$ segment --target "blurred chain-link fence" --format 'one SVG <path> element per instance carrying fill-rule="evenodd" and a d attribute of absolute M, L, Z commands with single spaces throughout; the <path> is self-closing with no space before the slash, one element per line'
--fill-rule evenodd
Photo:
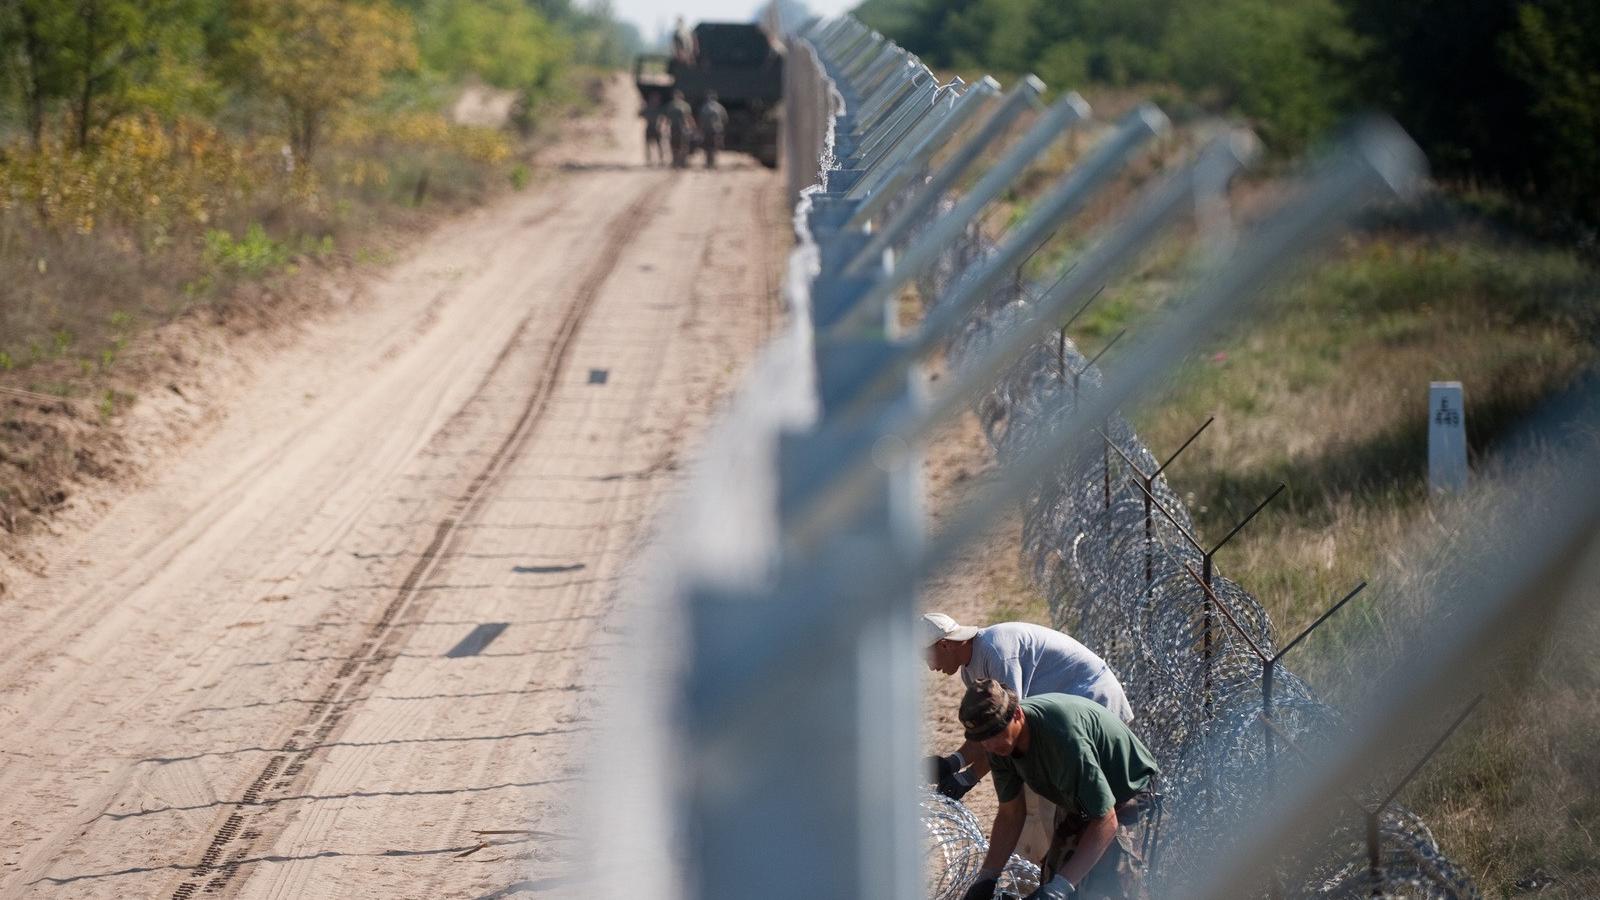
<path fill-rule="evenodd" d="M 1092 111 L 1076 93 L 1045 102 L 1045 85 L 1027 76 L 1005 90 L 993 79 L 943 81 L 915 57 L 850 18 L 789 21 L 775 4 L 767 22 L 786 39 L 785 141 L 796 241 L 782 285 L 790 323 L 768 349 L 706 447 L 633 595 L 593 761 L 596 858 L 588 871 L 606 897 L 959 898 L 979 865 L 987 835 L 966 809 L 918 789 L 921 649 L 915 644 L 916 586 L 1009 512 L 1023 509 L 1023 558 L 1054 619 L 1116 668 L 1136 709 L 1135 727 L 1160 759 L 1165 802 L 1143 828 L 1157 895 L 1471 897 L 1476 891 L 1418 818 L 1393 801 L 1417 767 L 1395 750 L 1408 722 L 1431 719 L 1462 666 L 1556 592 L 1526 588 L 1573 558 L 1600 526 L 1600 490 L 1591 479 L 1528 492 L 1541 515 L 1512 538 L 1493 515 L 1471 533 L 1476 576 L 1452 591 L 1452 610 L 1386 691 L 1343 713 L 1323 702 L 1283 662 L 1299 638 L 1282 639 L 1250 591 L 1221 574 L 1214 557 L 1233 535 L 1201 535 L 1154 454 L 1121 417 L 1264 296 L 1300 259 L 1338 234 L 1367 203 L 1410 194 L 1422 178 L 1421 154 L 1392 123 L 1365 123 L 1274 198 L 1241 234 L 1219 213 L 1233 177 L 1254 158 L 1249 135 L 1227 131 L 1156 176 L 1117 181 L 1168 124 L 1148 103 L 1101 127 L 1078 159 L 992 239 L 975 224 L 990 205 L 1051 174 L 1040 162 L 1062 136 L 1084 130 Z M 1065 334 L 1072 317 L 1179 222 L 1198 223 L 1209 266 L 1104 360 L 1084 357 Z M 942 426 L 975 409 L 1002 465 L 933 531 L 921 516 L 920 450 Z M 1109 185 L 1137 181 L 1119 214 L 1037 285 L 1019 277 L 1028 260 Z M 920 322 L 902 324 L 902 300 L 914 286 L 924 302 Z M 1013 859 L 1008 884 L 1028 892 L 1038 870 Z M 942 352 L 949 371 L 934 384 L 919 377 L 924 364 Z"/>

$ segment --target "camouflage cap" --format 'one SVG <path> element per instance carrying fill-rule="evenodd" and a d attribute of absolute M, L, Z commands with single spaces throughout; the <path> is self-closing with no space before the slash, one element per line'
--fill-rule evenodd
<path fill-rule="evenodd" d="M 979 679 L 969 687 L 959 707 L 959 718 L 963 726 L 967 740 L 980 742 L 991 738 L 1004 730 L 1014 714 L 1019 704 L 1017 696 L 1006 686 L 994 679 Z"/>

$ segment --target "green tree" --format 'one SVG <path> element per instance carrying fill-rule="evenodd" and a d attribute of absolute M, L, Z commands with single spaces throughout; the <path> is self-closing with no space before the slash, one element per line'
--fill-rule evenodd
<path fill-rule="evenodd" d="M 193 23 L 196 4 L 185 0 L 78 0 L 70 17 L 67 38 L 61 51 L 70 74 L 72 114 L 76 147 L 87 150 L 94 132 L 135 108 L 148 107 L 153 100 L 166 97 L 169 88 L 188 77 L 200 46 L 200 33 Z"/>
<path fill-rule="evenodd" d="M 1592 220 L 1600 220 L 1600 6 L 1591 0 L 1547 0 L 1541 4 L 1525 3 L 1519 7 L 1516 25 L 1503 41 L 1509 74 L 1524 86 L 1533 100 L 1526 111 L 1532 128 L 1525 138 L 1537 155 L 1537 162 L 1529 167 L 1541 193 L 1556 199 Z"/>
<path fill-rule="evenodd" d="M 1356 106 L 1390 111 L 1422 146 L 1439 174 L 1488 181 L 1600 224 L 1600 3 L 1595 0 L 1092 0 L 864 0 L 856 15 L 936 67 L 971 66 L 1006 73 L 1034 70 L 1056 89 L 1086 82 L 1117 84 L 1171 82 L 1220 112 L 1249 116 L 1276 150 L 1294 152 Z"/>
<path fill-rule="evenodd" d="M 457 77 L 475 75 L 493 86 L 536 94 L 547 87 L 567 57 L 569 43 L 538 11 L 520 0 L 430 0 L 419 14 L 418 32 L 422 63 L 430 70 Z"/>
<path fill-rule="evenodd" d="M 192 80 L 200 53 L 200 32 L 195 24 L 197 0 L 79 0 L 72 4 L 43 0 L 9 0 L 3 18 L 7 73 L 22 99 L 27 130 L 37 147 L 52 107 L 62 104 L 70 113 L 74 146 L 87 150 L 99 129 L 132 109 L 149 107 L 153 102 L 166 98 L 173 87 Z"/>
<path fill-rule="evenodd" d="M 1279 150 L 1296 150 L 1329 127 L 1348 104 L 1348 93 L 1338 63 L 1356 53 L 1357 42 L 1345 24 L 1342 10 L 1334 0 L 1221 0 L 1203 4 L 1189 3 L 1179 10 L 1169 29 L 1166 50 L 1172 77 L 1182 86 L 1206 96 L 1217 108 L 1235 111 L 1253 119 L 1265 138 Z"/>
<path fill-rule="evenodd" d="M 1403 4 L 1387 0 L 1344 0 L 1351 25 L 1367 44 L 1366 52 L 1352 63 L 1349 75 L 1364 101 L 1393 114 L 1426 151 L 1435 170 L 1443 174 L 1493 173 L 1519 181 L 1526 162 L 1515 135 L 1525 134 L 1531 100 L 1525 87 L 1508 76 L 1499 43 L 1515 27 L 1517 0 L 1409 0 Z"/>
<path fill-rule="evenodd" d="M 1072 88 L 1087 80 L 1121 84 L 1164 77 L 1163 38 L 1177 0 L 1143 0 L 1137 3 L 1101 0 L 870 0 L 857 10 L 865 22 L 896 39 L 932 65 L 986 67 L 1005 72 L 1035 70 L 1055 88 Z"/>
<path fill-rule="evenodd" d="M 0 58 L 7 85 L 22 104 L 25 127 L 35 148 L 41 144 L 47 112 L 53 103 L 67 96 L 70 90 L 70 79 L 65 60 L 58 49 L 65 44 L 69 30 L 70 8 L 53 0 L 8 0 L 0 9 Z"/>
<path fill-rule="evenodd" d="M 1034 38 L 1035 58 L 1041 58 L 1059 44 L 1070 44 L 1080 48 L 1078 53 L 1089 80 L 1119 85 L 1165 78 L 1168 74 L 1163 56 L 1166 39 L 1177 11 L 1186 4 L 1177 0 L 1144 0 L 1138 3 L 1126 3 L 1119 0 L 1067 0 L 1063 2 L 1040 2 L 1031 21 L 1021 24 Z"/>
<path fill-rule="evenodd" d="M 959 0 L 867 0 L 854 11 L 863 23 L 889 37 L 933 66 L 953 65 L 952 52 L 958 42 L 946 30 L 949 19 L 967 5 Z"/>
<path fill-rule="evenodd" d="M 1569 213 L 1593 225 L 1600 222 L 1600 64 L 1600 6 L 1591 0 L 1370 0 L 1343 0 L 1350 10 L 1350 22 L 1368 46 L 1350 72 L 1365 101 L 1392 112 L 1427 152 L 1434 169 L 1442 175 L 1499 184 L 1542 208 Z"/>
<path fill-rule="evenodd" d="M 853 15 L 870 28 L 890 37 L 905 47 L 929 59 L 928 50 L 922 38 L 920 25 L 927 15 L 926 4 L 913 0 L 866 0 L 854 9 Z"/>
<path fill-rule="evenodd" d="M 309 163 L 330 120 L 357 99 L 373 96 L 382 88 L 384 75 L 416 65 L 415 37 L 412 19 L 383 0 L 371 2 L 342 2 L 338 0 L 246 0 L 248 21 L 243 30 L 240 52 L 257 80 L 261 91 L 281 101 L 293 152 L 300 163 Z"/>
<path fill-rule="evenodd" d="M 616 18 L 610 0 L 594 0 L 585 9 L 575 12 L 566 20 L 557 22 L 571 37 L 573 45 L 572 56 L 575 61 L 586 64 L 608 67 L 621 67 L 629 65 L 634 55 L 642 50 L 643 40 L 635 27 Z"/>

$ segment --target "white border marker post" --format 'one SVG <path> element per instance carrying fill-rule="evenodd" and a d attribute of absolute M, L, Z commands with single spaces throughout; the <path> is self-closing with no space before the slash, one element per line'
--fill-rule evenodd
<path fill-rule="evenodd" d="M 1462 383 L 1458 381 L 1438 382 L 1430 382 L 1428 445 L 1429 477 L 1430 493 L 1453 493 L 1462 491 L 1467 487 L 1468 476 Z"/>

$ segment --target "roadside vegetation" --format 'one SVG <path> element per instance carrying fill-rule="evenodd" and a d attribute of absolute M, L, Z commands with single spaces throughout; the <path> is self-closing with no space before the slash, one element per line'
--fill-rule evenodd
<path fill-rule="evenodd" d="M 235 323 L 261 320 L 300 270 L 340 268 L 385 258 L 392 237 L 531 181 L 530 148 L 549 124 L 589 97 L 596 71 L 624 63 L 638 37 L 601 6 L 583 10 L 567 0 L 17 0 L 0 5 L 0 387 L 11 392 L 0 398 L 0 531 L 24 530 L 66 499 L 68 479 L 103 469 L 79 439 L 120 412 L 141 386 L 127 355 L 149 329 L 198 310 Z M 480 121 L 452 113 L 463 97 L 488 97 L 499 113 Z"/>
<path fill-rule="evenodd" d="M 1600 7 L 1588 0 L 1287 0 L 1156 0 L 1132 4 L 1082 0 L 865 0 L 855 14 L 934 66 L 1002 73 L 1034 72 L 1055 88 L 1137 88 L 1176 115 L 1220 113 L 1249 120 L 1274 152 L 1296 155 L 1353 111 L 1374 108 L 1391 113 L 1423 145 L 1438 176 L 1493 186 L 1526 207 L 1528 223 L 1565 236 L 1586 236 L 1591 250 L 1600 216 L 1600 102 Z"/>
<path fill-rule="evenodd" d="M 1506 496 L 1503 454 L 1531 413 L 1594 372 L 1600 357 L 1600 272 L 1595 234 L 1600 222 L 1600 43 L 1600 6 L 1585 2 L 1378 3 L 1371 0 L 1234 0 L 1110 5 L 1093 0 L 866 0 L 858 15 L 932 64 L 964 72 L 1037 73 L 1054 87 L 1082 90 L 1102 119 L 1112 119 L 1138 98 L 1153 98 L 1174 117 L 1178 132 L 1152 155 L 1171 161 L 1221 118 L 1250 124 L 1269 146 L 1267 165 L 1238 189 L 1235 213 L 1242 221 L 1281 191 L 1279 175 L 1347 115 L 1369 107 L 1390 111 L 1427 150 L 1437 180 L 1424 199 L 1375 214 L 1203 357 L 1190 361 L 1163 396 L 1136 412 L 1135 424 L 1158 459 L 1173 451 L 1212 415 L 1217 420 L 1168 472 L 1203 535 L 1219 538 L 1283 482 L 1288 488 L 1220 555 L 1217 566 L 1260 598 L 1281 637 L 1292 635 L 1363 580 L 1373 585 L 1296 652 L 1289 665 L 1337 703 L 1381 682 L 1384 653 L 1400 654 L 1451 609 L 1425 602 L 1457 536 L 1455 523 Z M 1600 759 L 1595 748 L 1600 732 L 1600 617 L 1586 609 L 1557 624 L 1490 685 L 1489 698 L 1402 799 L 1425 817 L 1446 851 L 1470 869 L 1488 895 L 1593 896 L 1600 892 Z M 1174 301 L 1194 268 L 1192 239 L 1153 253 L 1132 276 L 1110 285 L 1072 331 L 1088 355 Z M 1474 488 L 1460 501 L 1429 499 L 1426 484 L 1428 382 L 1462 381 Z M 1027 178 L 988 224 L 1003 229 L 1086 148 L 1071 140 Z M 1029 266 L 1034 279 L 1051 278 L 1092 233 L 1087 227 L 1065 236 Z M 1129 183 L 1089 213 L 1091 228 L 1127 197 Z M 1027 605 L 1004 598 L 995 603 L 1014 613 Z"/>

